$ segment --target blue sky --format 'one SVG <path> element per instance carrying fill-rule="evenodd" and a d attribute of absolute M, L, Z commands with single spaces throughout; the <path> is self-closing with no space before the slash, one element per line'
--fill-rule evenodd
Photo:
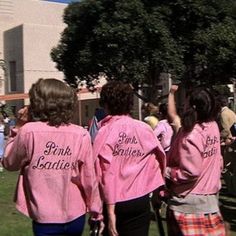
<path fill-rule="evenodd" d="M 62 3 L 66 3 L 67 4 L 71 2 L 76 2 L 77 1 L 78 3 L 78 0 L 44 0 L 46 1 L 55 2 Z"/>

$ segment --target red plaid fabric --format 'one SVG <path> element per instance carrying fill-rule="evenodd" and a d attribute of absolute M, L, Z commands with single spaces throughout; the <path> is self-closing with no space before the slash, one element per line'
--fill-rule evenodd
<path fill-rule="evenodd" d="M 225 226 L 224 222 L 220 213 L 206 214 L 189 214 L 177 212 L 173 211 L 169 209 L 167 213 L 167 219 L 168 235 L 171 236 L 224 236 L 226 235 Z"/>

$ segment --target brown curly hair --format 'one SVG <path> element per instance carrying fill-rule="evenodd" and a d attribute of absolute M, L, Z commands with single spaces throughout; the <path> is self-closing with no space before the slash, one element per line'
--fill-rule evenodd
<path fill-rule="evenodd" d="M 129 84 L 119 81 L 109 81 L 108 83 L 103 86 L 100 95 L 100 106 L 108 110 L 109 114 L 112 115 L 121 115 L 128 114 L 130 113 L 133 106 L 133 91 Z"/>
<path fill-rule="evenodd" d="M 29 108 L 29 119 L 32 121 L 41 121 L 48 122 L 48 124 L 54 126 L 58 126 L 62 124 L 67 124 L 71 121 L 77 100 L 77 96 L 75 91 L 70 87 L 63 82 L 59 80 L 52 78 L 47 79 L 40 79 L 35 83 L 32 86 L 29 92 L 30 103 Z"/>

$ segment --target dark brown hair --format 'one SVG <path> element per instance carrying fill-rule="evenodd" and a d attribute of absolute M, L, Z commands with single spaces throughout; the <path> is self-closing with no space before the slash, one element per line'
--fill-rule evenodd
<path fill-rule="evenodd" d="M 32 86 L 29 92 L 30 103 L 29 108 L 29 119 L 32 121 L 44 121 L 49 123 L 49 125 L 56 126 L 63 124 L 67 124 L 71 121 L 77 100 L 76 94 L 74 90 L 63 82 L 56 79 L 51 78 L 49 79 L 40 79 L 35 83 Z"/>
<path fill-rule="evenodd" d="M 129 84 L 119 81 L 109 81 L 108 83 L 103 86 L 101 91 L 100 98 L 100 104 L 103 108 L 107 109 L 110 115 L 118 115 L 129 114 L 132 108 L 133 104 L 133 92 Z"/>
<path fill-rule="evenodd" d="M 188 104 L 188 108 L 187 109 L 183 115 L 182 121 L 183 129 L 188 132 L 190 132 L 193 128 L 196 123 L 202 124 L 200 123 L 216 120 L 218 112 L 218 108 L 213 92 L 208 89 L 200 87 L 199 87 L 195 89 L 194 89 L 191 94 L 189 98 Z"/>

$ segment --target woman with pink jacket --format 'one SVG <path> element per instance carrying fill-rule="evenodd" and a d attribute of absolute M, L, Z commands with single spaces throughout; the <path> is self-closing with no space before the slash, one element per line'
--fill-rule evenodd
<path fill-rule="evenodd" d="M 221 181 L 220 181 L 222 166 L 222 159 L 220 147 L 220 136 L 218 127 L 215 121 L 218 111 L 214 97 L 209 90 L 201 88 L 196 88 L 192 93 L 188 99 L 185 108 L 185 112 L 181 120 L 182 127 L 179 130 L 169 152 L 167 160 L 166 176 L 167 186 L 170 192 L 170 198 L 168 204 L 167 218 L 168 232 L 170 236 L 176 235 L 180 236 L 186 235 L 190 236 L 205 235 L 223 236 L 226 234 L 223 220 L 219 210 L 218 199 L 218 194 L 221 187 Z M 173 100 L 169 105 L 173 106 Z"/>
<path fill-rule="evenodd" d="M 170 121 L 168 115 L 168 107 L 166 103 L 163 103 L 159 105 L 159 119 L 160 119 L 158 123 L 154 129 L 154 132 L 157 137 L 159 140 L 166 154 L 167 154 L 170 148 L 174 131 L 170 123 Z"/>
<path fill-rule="evenodd" d="M 85 222 L 85 214 L 89 211 L 94 219 L 101 219 L 102 208 L 95 171 L 90 136 L 88 132 L 82 127 L 70 123 L 77 101 L 76 93 L 71 88 L 61 81 L 54 79 L 39 79 L 31 88 L 29 92 L 30 103 L 29 107 L 20 110 L 17 127 L 12 130 L 10 138 L 7 144 L 3 161 L 4 167 L 10 171 L 20 171 L 15 198 L 16 206 L 19 211 L 32 219 L 33 231 L 35 236 L 55 235 L 76 236 L 82 235 Z"/>
<path fill-rule="evenodd" d="M 108 115 L 102 123 L 102 127 L 100 128 L 94 141 L 94 153 L 96 160 L 97 173 L 100 184 L 102 196 L 105 204 L 108 217 L 108 229 L 104 231 L 103 235 L 107 235 L 114 236 L 132 236 L 136 235 L 141 236 L 148 236 L 150 217 L 150 207 L 149 194 L 164 185 L 162 174 L 165 164 L 165 154 L 158 140 L 150 126 L 143 122 L 132 118 L 130 114 L 133 103 L 133 92 L 129 84 L 116 81 L 111 81 L 102 87 L 100 100 L 100 104 L 106 111 Z"/>

